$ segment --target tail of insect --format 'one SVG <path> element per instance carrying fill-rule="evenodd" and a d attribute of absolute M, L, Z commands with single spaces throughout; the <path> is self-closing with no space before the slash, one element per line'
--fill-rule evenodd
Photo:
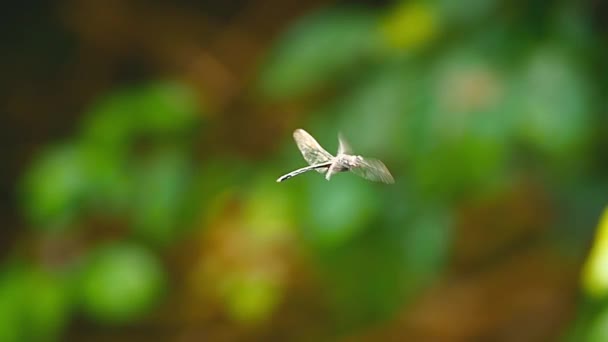
<path fill-rule="evenodd" d="M 295 170 L 278 178 L 276 182 L 282 182 L 288 179 L 303 173 L 313 170 L 325 168 L 329 167 L 332 163 L 324 163 L 320 164 L 312 165 Z"/>

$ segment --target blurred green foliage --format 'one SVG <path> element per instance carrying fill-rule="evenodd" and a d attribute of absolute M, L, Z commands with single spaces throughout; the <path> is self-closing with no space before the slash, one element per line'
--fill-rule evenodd
<path fill-rule="evenodd" d="M 0 341 L 51 341 L 60 339 L 69 321 L 72 302 L 70 291 L 70 283 L 66 277 L 34 267 L 18 264 L 12 264 L 3 268 L 0 280 Z"/>
<path fill-rule="evenodd" d="M 82 273 L 79 278 L 78 295 L 83 310 L 89 315 L 97 320 L 117 323 L 129 321 L 142 316 L 157 302 L 166 284 L 166 275 L 160 263 L 154 255 L 140 246 L 123 243 L 104 246 L 92 252 L 85 264 Z"/>
<path fill-rule="evenodd" d="M 605 175 L 595 171 L 599 156 L 593 154 L 594 122 L 604 122 L 595 115 L 602 104 L 588 69 L 590 45 L 588 23 L 577 19 L 577 13 L 567 2 L 550 7 L 531 5 L 527 13 L 519 7 L 502 4 L 484 0 L 454 4 L 444 1 L 401 2 L 385 13 L 375 12 L 376 28 L 361 35 L 359 45 L 324 45 L 324 40 L 345 27 L 344 21 L 330 19 L 327 11 L 307 17 L 281 38 L 261 74 L 260 92 L 275 99 L 280 91 L 290 99 L 305 98 L 321 90 L 325 95 L 312 104 L 311 131 L 325 147 L 341 129 L 354 143 L 355 151 L 374 152 L 388 162 L 398 181 L 393 189 L 382 189 L 346 176 L 332 180 L 331 187 L 317 179 L 305 179 L 309 202 L 300 219 L 305 228 L 303 233 L 316 247 L 330 288 L 335 288 L 337 315 L 347 325 L 374 321 L 395 310 L 405 298 L 440 270 L 448 255 L 452 225 L 451 217 L 462 200 L 503 192 L 524 173 L 534 174 L 556 193 L 566 194 L 589 183 L 605 184 Z M 578 210 L 566 196 L 553 198 L 563 210 L 559 217 L 574 215 Z M 588 197 L 583 200 L 594 216 L 603 201 L 598 198 Z M 543 12 L 554 8 L 553 13 L 536 22 L 527 16 L 542 7 Z M 360 20 L 348 18 L 351 32 L 358 32 Z M 392 211 L 409 213 L 392 222 L 387 219 Z M 530 30 L 508 30 L 512 25 L 529 25 Z M 579 251 L 582 245 L 570 245 L 570 249 Z"/>
<path fill-rule="evenodd" d="M 81 134 L 78 138 L 59 146 L 49 148 L 32 166 L 23 183 L 23 192 L 26 214 L 37 227 L 48 229 L 69 228 L 79 217 L 99 213 L 131 211 L 135 230 L 142 232 L 145 237 L 156 242 L 168 242 L 176 233 L 175 229 L 180 218 L 178 211 L 184 199 L 189 179 L 187 132 L 192 132 L 198 119 L 198 109 L 190 92 L 187 88 L 173 84 L 157 84 L 138 89 L 125 89 L 99 102 L 85 118 Z"/>
<path fill-rule="evenodd" d="M 593 221 L 607 197 L 586 195 L 590 187 L 602 195 L 608 190 L 607 165 L 599 150 L 606 145 L 601 114 L 606 100 L 596 95 L 608 84 L 605 75 L 594 75 L 589 66 L 605 47 L 590 44 L 596 36 L 571 1 L 511 5 L 491 0 L 397 2 L 383 10 L 355 7 L 344 3 L 303 16 L 278 39 L 254 82 L 255 94 L 263 102 L 304 102 L 302 125 L 331 152 L 337 148 L 336 133 L 342 131 L 357 152 L 384 160 L 396 177 L 396 185 L 388 186 L 367 182 L 351 174 L 340 174 L 328 182 L 317 174 L 306 174 L 281 185 L 273 181 L 282 171 L 305 165 L 287 133 L 277 156 L 254 159 L 226 152 L 232 140 L 257 138 L 267 134 L 256 126 L 236 131 L 251 134 L 245 137 L 226 136 L 214 146 L 199 146 L 195 136 L 220 137 L 205 120 L 191 88 L 178 83 L 153 83 L 116 90 L 89 107 L 72 138 L 44 147 L 26 171 L 20 184 L 22 211 L 39 239 L 59 236 L 80 241 L 83 246 L 70 261 L 55 268 L 9 265 L 0 271 L 0 341 L 59 339 L 72 315 L 81 311 L 92 321 L 119 325 L 145 319 L 173 289 L 164 255 L 189 243 L 197 246 L 187 262 L 199 286 L 214 295 L 213 305 L 220 305 L 229 318 L 244 323 L 262 323 L 279 310 L 289 283 L 290 249 L 308 256 L 330 308 L 331 333 L 346 333 L 390 319 L 442 274 L 450 261 L 463 204 L 502 195 L 514 184 L 532 179 L 556 208 L 548 234 L 552 240 L 566 240 L 571 254 L 581 254 L 591 231 L 575 224 L 565 233 L 557 229 L 568 218 L 582 216 L 581 222 Z M 572 335 L 575 340 L 603 341 L 606 336 L 605 301 L 589 298 L 591 309 L 584 307 Z M 520 211 L 538 204 L 527 198 Z M 199 234 L 212 241 L 198 246 Z M 94 241 L 81 242 L 93 230 Z M 540 9 L 544 14 L 541 21 L 534 15 Z"/>
<path fill-rule="evenodd" d="M 133 237 L 149 246 L 165 245 L 182 235 L 182 228 L 192 216 L 187 214 L 184 202 L 194 195 L 190 189 L 193 156 L 188 156 L 188 137 L 198 122 L 198 108 L 189 89 L 175 84 L 165 83 L 139 88 L 121 90 L 100 101 L 85 117 L 80 134 L 76 138 L 46 149 L 33 164 L 23 180 L 22 191 L 25 213 L 34 227 L 45 231 L 66 234 L 75 229 L 81 229 L 79 222 L 90 217 L 127 217 Z M 63 293 L 69 289 L 60 283 L 53 283 L 49 277 L 36 279 L 37 287 L 32 294 L 27 293 L 30 286 L 29 274 L 18 277 L 7 274 L 4 289 L 7 305 L 0 305 L 11 318 L 2 332 L 8 338 L 3 340 L 21 340 L 20 324 L 10 324 L 10 320 L 20 320 L 23 315 L 37 328 L 28 333 L 40 333 L 42 337 L 53 339 L 60 336 L 72 307 L 80 307 L 95 320 L 118 323 L 131 321 L 147 313 L 160 298 L 167 281 L 166 272 L 155 254 L 139 244 L 116 243 L 94 249 L 84 256 L 78 273 L 76 306 L 63 304 Z M 25 304 L 18 301 L 22 298 L 33 303 Z M 15 282 L 28 281 L 24 286 Z M 22 314 L 9 310 L 27 311 Z"/>
<path fill-rule="evenodd" d="M 321 84 L 344 77 L 357 68 L 367 59 L 371 58 L 376 37 L 374 31 L 376 20 L 369 10 L 361 9 L 342 8 L 337 10 L 329 10 L 306 17 L 292 28 L 283 38 L 269 58 L 270 62 L 265 68 L 260 81 L 260 86 L 266 94 L 274 98 L 292 96 L 305 91 L 310 91 Z"/>

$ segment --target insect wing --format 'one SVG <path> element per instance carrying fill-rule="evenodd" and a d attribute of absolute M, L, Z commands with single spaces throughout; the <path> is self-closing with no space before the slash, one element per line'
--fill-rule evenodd
<path fill-rule="evenodd" d="M 355 167 L 351 168 L 352 172 L 368 180 L 390 184 L 394 183 L 394 179 L 393 177 L 387 168 L 381 161 L 374 159 L 362 159 L 360 164 Z"/>
<path fill-rule="evenodd" d="M 321 147 L 319 143 L 308 133 L 301 129 L 296 129 L 293 134 L 294 139 L 304 159 L 311 165 L 325 163 L 332 160 L 334 158 L 331 154 Z M 326 170 L 320 169 L 316 171 L 323 173 Z"/>
<path fill-rule="evenodd" d="M 341 133 L 339 135 L 339 145 L 338 154 L 352 154 L 352 150 L 349 144 Z"/>

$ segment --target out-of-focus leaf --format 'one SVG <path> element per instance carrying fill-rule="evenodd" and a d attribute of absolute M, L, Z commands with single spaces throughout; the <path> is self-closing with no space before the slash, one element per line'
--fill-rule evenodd
<path fill-rule="evenodd" d="M 67 283 L 59 276 L 37 269 L 31 269 L 21 266 L 14 266 L 3 270 L 0 280 L 0 341 L 54 341 L 59 339 L 69 321 L 70 305 Z"/>
<path fill-rule="evenodd" d="M 155 155 L 138 167 L 134 176 L 134 188 L 133 211 L 134 229 L 140 235 L 151 241 L 159 243 L 166 243 L 176 236 L 179 226 L 182 222 L 181 211 L 190 180 L 191 167 L 184 154 L 176 150 L 168 150 Z"/>
<path fill-rule="evenodd" d="M 231 216 L 226 216 L 226 207 L 222 210 L 225 223 L 214 222 L 221 228 L 211 228 L 210 234 L 215 237 L 216 243 L 207 250 L 208 265 L 214 265 L 206 269 L 206 279 L 216 286 L 216 293 L 221 299 L 227 314 L 234 320 L 246 323 L 256 323 L 268 319 L 276 308 L 283 293 L 284 271 L 290 260 L 283 258 L 291 253 L 285 253 L 291 236 L 290 213 L 291 204 L 287 194 L 273 182 L 274 177 L 266 172 L 262 172 L 250 182 L 249 188 L 242 193 L 242 206 Z M 231 204 L 224 201 L 224 205 Z"/>
<path fill-rule="evenodd" d="M 586 138 L 589 127 L 589 92 L 588 85 L 573 60 L 569 59 L 564 52 L 554 48 L 545 47 L 533 53 L 525 69 L 519 85 L 520 125 L 523 136 L 534 146 L 550 156 L 559 158 L 570 157 L 579 157 Z"/>
<path fill-rule="evenodd" d="M 99 321 L 121 323 L 131 321 L 143 315 L 159 300 L 166 283 L 166 276 L 159 261 L 155 256 L 140 246 L 123 243 L 116 243 L 99 248 L 85 265 L 79 283 L 79 297 L 83 310 L 91 317 Z"/>
<path fill-rule="evenodd" d="M 403 235 L 403 247 L 405 266 L 408 277 L 408 288 L 412 290 L 417 290 L 440 271 L 446 262 L 451 239 L 450 228 L 450 219 L 447 213 L 442 209 L 434 208 L 430 206 L 419 206 L 415 209 L 420 211 L 408 215 L 412 217 L 405 220 L 409 223 Z"/>
<path fill-rule="evenodd" d="M 374 48 L 376 38 L 374 33 L 376 18 L 370 11 L 342 8 L 338 10 L 325 11 L 311 15 L 305 18 L 292 28 L 277 44 L 268 62 L 263 69 L 260 80 L 260 86 L 263 93 L 271 97 L 286 97 L 300 94 L 329 81 L 334 81 L 355 70 L 362 60 L 368 57 Z"/>
<path fill-rule="evenodd" d="M 606 209 L 600 219 L 594 243 L 588 258 L 584 266 L 582 276 L 582 284 L 584 289 L 590 296 L 598 298 L 606 297 L 608 293 L 608 209 Z"/>
<path fill-rule="evenodd" d="M 47 340 L 49 341 L 58 340 L 69 322 L 69 316 L 71 309 L 71 300 L 69 294 L 69 286 L 64 279 L 56 275 L 39 270 L 32 270 L 26 274 L 24 288 L 26 295 L 24 299 L 24 307 L 26 314 L 25 319 L 28 339 L 39 341 Z"/>
<path fill-rule="evenodd" d="M 602 342 L 608 340 L 608 309 L 604 308 L 599 315 L 595 316 L 587 332 L 585 341 L 590 342 Z"/>
<path fill-rule="evenodd" d="M 40 228 L 49 229 L 63 228 L 74 218 L 87 191 L 88 184 L 81 151 L 78 147 L 71 145 L 53 147 L 45 151 L 33 164 L 25 177 L 23 187 L 24 199 L 24 205 L 28 218 Z"/>
<path fill-rule="evenodd" d="M 45 151 L 34 163 L 26 175 L 23 186 L 24 202 L 27 216 L 40 228 L 59 229 L 66 226 L 80 214 L 82 210 L 96 208 L 105 213 L 125 208 L 129 200 L 131 188 L 123 155 L 93 145 L 85 144 L 84 146 L 74 145 L 59 146 Z"/>
<path fill-rule="evenodd" d="M 112 95 L 95 106 L 85 120 L 80 141 L 46 150 L 34 163 L 24 179 L 24 203 L 27 216 L 39 227 L 62 227 L 67 225 L 81 209 L 94 205 L 106 211 L 125 208 L 131 192 L 126 161 L 133 151 L 135 139 L 139 133 L 154 136 L 172 133 L 189 128 L 197 119 L 196 103 L 190 91 L 185 87 L 175 84 L 156 84 L 144 88 L 123 90 Z M 148 221 L 142 225 L 149 228 L 154 225 L 157 232 L 163 229 L 167 230 L 173 214 L 167 213 L 180 204 L 170 205 L 178 194 L 171 195 L 164 187 L 174 187 L 182 181 L 183 167 L 169 161 L 168 171 L 153 171 L 149 177 L 145 171 L 139 179 L 150 182 L 144 186 L 164 192 L 158 196 L 141 196 L 148 201 L 137 201 L 136 205 L 143 203 L 145 215 L 139 215 L 137 221 Z M 161 177 L 169 173 L 174 173 L 163 180 L 150 178 Z M 159 203 L 150 204 L 155 197 Z"/>
<path fill-rule="evenodd" d="M 439 196 L 448 196 L 460 194 L 464 191 L 469 191 L 478 187 L 496 184 L 502 176 L 505 148 L 499 141 L 482 139 L 476 136 L 453 143 L 451 146 L 447 144 L 432 148 L 415 155 L 412 161 L 411 175 L 415 183 L 423 193 Z"/>
<path fill-rule="evenodd" d="M 434 2 L 445 21 L 450 24 L 467 26 L 474 23 L 478 22 L 480 19 L 487 18 L 500 2 L 496 0 L 465 0 L 456 2 L 448 0 L 437 0 L 432 2 Z"/>
<path fill-rule="evenodd" d="M 137 111 L 137 122 L 138 130 L 148 133 L 155 134 L 172 133 L 186 129 L 192 126 L 198 120 L 198 108 L 192 90 L 182 85 L 174 83 L 161 83 L 159 84 L 153 84 L 140 90 L 136 99 Z"/>
<path fill-rule="evenodd" d="M 428 199 L 422 200 L 418 194 L 403 190 L 388 199 L 386 209 L 387 225 L 394 230 L 395 238 L 399 243 L 398 247 L 402 276 L 405 280 L 403 285 L 402 294 L 405 300 L 413 298 L 417 293 L 425 288 L 443 269 L 448 259 L 452 238 L 452 222 L 449 208 L 439 203 L 431 203 Z"/>
<path fill-rule="evenodd" d="M 233 193 L 243 186 L 246 186 L 248 179 L 254 170 L 247 164 L 242 161 L 217 159 L 210 159 L 197 166 L 193 166 L 193 171 L 187 185 L 187 192 L 183 204 L 184 222 L 196 219 L 202 224 L 215 217 L 224 207 L 226 200 L 230 199 Z"/>
<path fill-rule="evenodd" d="M 456 53 L 446 57 L 444 61 L 440 62 L 432 75 L 432 88 L 426 108 L 414 113 L 410 119 L 407 136 L 410 141 L 407 145 L 412 156 L 412 178 L 418 186 L 428 192 L 438 194 L 454 194 L 478 186 L 491 184 L 500 179 L 508 151 L 508 139 L 512 133 L 514 125 L 511 115 L 504 111 L 506 101 L 505 86 L 495 69 L 489 64 L 478 57 L 471 56 L 466 53 Z"/>
<path fill-rule="evenodd" d="M 24 340 L 25 328 L 23 325 L 23 298 L 21 278 L 19 271 L 12 270 L 4 271 L 0 276 L 0 340 L 10 342 Z"/>
<path fill-rule="evenodd" d="M 414 203 L 405 196 L 402 191 L 384 195 L 383 216 L 375 219 L 369 228 L 337 246 L 316 249 L 319 259 L 319 267 L 323 273 L 334 308 L 339 329 L 350 329 L 367 325 L 388 318 L 400 308 L 440 272 L 447 258 L 450 239 L 450 218 L 444 208 L 421 203 Z"/>
<path fill-rule="evenodd" d="M 122 90 L 109 95 L 93 105 L 83 120 L 81 127 L 81 139 L 82 143 L 91 145 L 109 150 L 119 153 L 128 147 L 127 145 L 132 137 L 135 125 L 137 121 L 135 118 L 136 108 L 134 108 L 133 99 L 135 95 L 133 90 Z"/>
<path fill-rule="evenodd" d="M 508 85 L 495 64 L 472 51 L 466 49 L 462 51 L 455 51 L 447 55 L 437 63 L 431 74 L 431 84 L 429 104 L 428 123 L 428 139 L 438 141 L 442 143 L 450 143 L 473 133 L 478 136 L 483 136 L 489 139 L 504 139 L 510 135 L 513 127 L 513 115 L 503 110 L 508 98 Z"/>
<path fill-rule="evenodd" d="M 388 318 L 397 308 L 401 307 L 405 296 L 406 280 L 405 276 L 407 271 L 401 257 L 403 253 L 399 231 L 382 224 L 374 224 L 371 228 L 348 241 L 344 241 L 342 245 L 327 249 L 317 250 L 321 270 L 324 277 L 334 312 L 338 330 L 348 330 L 381 321 Z"/>
<path fill-rule="evenodd" d="M 287 230 L 291 227 L 291 223 L 293 214 L 291 199 L 286 192 L 276 186 L 276 183 L 269 183 L 268 180 L 273 178 L 273 175 L 266 173 L 262 173 L 262 175 L 247 195 L 248 199 L 244 212 L 244 218 L 247 224 L 260 239 L 268 239 L 272 240 L 284 236 Z"/>
<path fill-rule="evenodd" d="M 129 178 L 129 173 L 128 164 L 123 153 L 118 153 L 115 151 L 106 149 L 101 146 L 86 145 L 81 148 L 82 160 L 86 174 L 87 184 L 87 205 L 88 205 L 104 214 L 115 212 L 123 212 L 130 204 L 133 183 Z"/>
<path fill-rule="evenodd" d="M 197 122 L 199 109 L 192 90 L 185 86 L 177 83 L 157 83 L 141 87 L 124 89 L 114 92 L 98 102 L 88 114 L 82 127 L 82 133 L 83 140 L 105 149 L 116 149 L 116 153 L 126 152 L 129 143 L 141 133 L 154 136 L 174 133 L 191 127 Z"/>
<path fill-rule="evenodd" d="M 411 70 L 402 63 L 393 63 L 377 69 L 367 77 L 363 78 L 361 82 L 339 102 L 335 109 L 337 115 L 340 115 L 339 129 L 351 144 L 355 154 L 365 155 L 364 151 L 368 153 L 377 152 L 385 153 L 382 157 L 390 154 L 394 156 L 404 153 L 406 140 L 403 128 L 407 119 L 408 112 L 412 107 L 412 103 L 418 99 L 417 90 L 413 89 Z M 372 157 L 381 158 L 377 155 Z"/>
<path fill-rule="evenodd" d="M 388 16 L 384 18 L 381 24 L 381 33 L 388 46 L 394 49 L 414 51 L 429 44 L 436 36 L 438 32 L 439 20 L 436 7 L 427 2 L 418 1 L 416 2 L 402 2 L 389 12 Z"/>
<path fill-rule="evenodd" d="M 227 308 L 231 316 L 235 319 L 240 321 L 254 323 L 262 320 L 268 317 L 277 304 L 281 293 L 276 283 L 273 279 L 253 274 L 248 275 L 242 274 L 237 274 L 232 277 L 224 289 L 224 294 L 227 300 Z"/>
<path fill-rule="evenodd" d="M 299 177 L 316 177 L 309 180 L 310 188 L 306 214 L 310 224 L 304 233 L 311 238 L 313 242 L 319 246 L 330 247 L 335 247 L 345 242 L 366 227 L 373 219 L 379 208 L 379 190 L 374 188 L 382 185 L 372 183 L 349 173 L 350 174 L 337 174 L 332 177 L 331 182 L 327 182 L 321 175 L 313 174 Z"/>

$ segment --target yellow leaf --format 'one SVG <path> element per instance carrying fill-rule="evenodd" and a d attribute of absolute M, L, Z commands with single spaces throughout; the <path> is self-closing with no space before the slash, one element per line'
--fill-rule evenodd
<path fill-rule="evenodd" d="M 397 7 L 385 18 L 381 24 L 381 33 L 388 46 L 395 49 L 407 49 L 414 50 L 419 48 L 433 40 L 437 33 L 438 24 L 437 23 L 437 11 L 432 7 L 426 4 L 420 3 L 408 3 L 401 4 Z"/>
<path fill-rule="evenodd" d="M 608 208 L 606 208 L 600 220 L 595 239 L 588 258 L 583 268 L 582 278 L 583 288 L 588 294 L 596 298 L 605 296 L 608 292 Z"/>

